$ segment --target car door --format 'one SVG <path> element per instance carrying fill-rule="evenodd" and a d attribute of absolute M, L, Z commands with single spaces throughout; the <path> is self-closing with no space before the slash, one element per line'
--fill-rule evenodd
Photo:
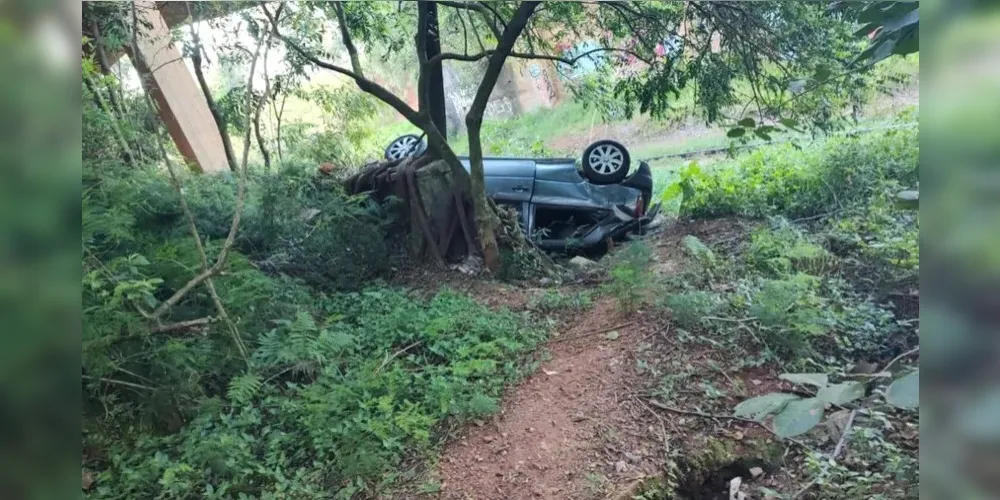
<path fill-rule="evenodd" d="M 509 158 L 484 158 L 484 167 L 485 187 L 487 195 L 499 203 L 518 205 L 530 201 L 534 189 L 535 161 L 531 159 Z M 469 158 L 460 158 L 462 163 L 466 170 L 470 170 Z"/>

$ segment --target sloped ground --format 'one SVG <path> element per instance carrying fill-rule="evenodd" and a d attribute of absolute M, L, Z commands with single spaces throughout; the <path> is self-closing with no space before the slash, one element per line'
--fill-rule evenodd
<path fill-rule="evenodd" d="M 589 498 L 604 489 L 607 476 L 617 481 L 656 473 L 657 450 L 650 449 L 648 437 L 629 414 L 630 391 L 634 376 L 632 354 L 640 340 L 659 328 L 650 319 L 639 315 L 630 317 L 616 311 L 612 299 L 602 299 L 548 345 L 551 361 L 543 362 L 538 371 L 505 399 L 502 412 L 489 423 L 469 428 L 445 453 L 440 463 L 443 499 Z"/>
<path fill-rule="evenodd" d="M 441 487 L 436 496 L 439 500 L 594 499 L 629 499 L 643 491 L 655 499 L 660 485 L 668 484 L 689 499 L 727 499 L 729 482 L 736 475 L 753 484 L 785 489 L 802 480 L 796 476 L 804 444 L 779 441 L 758 424 L 730 417 L 733 406 L 743 399 L 787 388 L 771 369 L 734 368 L 726 348 L 684 340 L 663 313 L 649 311 L 621 312 L 612 297 L 601 297 L 593 306 L 569 319 L 548 344 L 537 371 L 505 396 L 501 411 L 488 420 L 468 425 L 455 434 L 439 459 L 435 479 Z M 736 218 L 671 226 L 647 242 L 657 250 L 653 269 L 662 279 L 685 267 L 680 246 L 681 238 L 690 233 L 717 244 L 736 243 L 752 225 Z M 472 281 L 466 290 L 496 307 L 524 308 L 539 290 Z M 664 385 L 673 387 L 669 406 L 660 402 Z M 653 367 L 672 367 L 664 373 Z M 837 440 L 831 430 L 829 440 Z"/>
<path fill-rule="evenodd" d="M 552 338 L 537 372 L 505 396 L 501 412 L 490 420 L 467 426 L 454 437 L 441 456 L 437 476 L 440 500 L 539 499 L 631 498 L 638 485 L 658 482 L 675 458 L 691 449 L 703 450 L 719 439 L 730 441 L 733 452 L 757 448 L 754 438 L 770 436 L 754 424 L 673 413 L 649 406 L 649 375 L 640 368 L 653 362 L 661 366 L 673 363 L 682 365 L 693 390 L 703 381 L 725 387 L 729 378 L 744 388 L 739 395 L 766 393 L 777 385 L 775 374 L 767 372 L 727 374 L 710 367 L 725 362 L 726 353 L 707 348 L 679 348 L 668 319 L 651 312 L 619 312 L 612 297 L 601 297 L 591 308 L 570 319 Z M 657 248 L 655 273 L 668 276 L 684 265 L 680 258 L 679 240 L 689 231 L 731 236 L 743 230 L 740 221 L 722 221 L 706 227 L 675 228 L 649 242 Z M 481 284 L 466 289 L 494 306 L 524 307 L 525 297 L 537 291 Z M 705 408 L 704 392 L 691 390 L 692 408 Z M 728 405 L 730 397 L 709 404 Z"/>

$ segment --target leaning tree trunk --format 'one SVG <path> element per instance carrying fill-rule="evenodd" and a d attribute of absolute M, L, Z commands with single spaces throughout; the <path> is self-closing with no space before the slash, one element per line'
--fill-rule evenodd
<path fill-rule="evenodd" d="M 469 139 L 470 165 L 470 194 L 473 201 L 477 233 L 483 253 L 483 258 L 485 266 L 492 271 L 498 269 L 500 262 L 499 248 L 496 237 L 495 229 L 499 222 L 488 201 L 485 190 L 483 156 L 480 137 L 480 132 L 482 117 L 469 114 L 467 118 L 467 127 Z"/>

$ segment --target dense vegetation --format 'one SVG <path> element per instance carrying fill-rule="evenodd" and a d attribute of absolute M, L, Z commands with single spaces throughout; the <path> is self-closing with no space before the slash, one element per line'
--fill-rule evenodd
<path fill-rule="evenodd" d="M 917 278 L 919 267 L 917 212 L 899 207 L 896 194 L 917 184 L 918 136 L 916 129 L 902 129 L 827 140 L 800 151 L 789 145 L 767 147 L 705 170 L 689 164 L 663 192 L 668 202 L 679 203 L 681 221 L 699 234 L 684 236 L 680 246 L 688 260 L 683 272 L 662 279 L 650 278 L 650 251 L 642 241 L 619 253 L 611 269 L 609 292 L 623 304 L 646 303 L 667 313 L 679 344 L 707 347 L 725 355 L 723 365 L 708 372 L 766 368 L 787 373 L 781 378 L 801 385 L 796 392 L 768 393 L 735 406 L 736 416 L 758 419 L 779 414 L 769 425 L 778 436 L 791 437 L 808 432 L 824 419 L 824 403 L 833 403 L 827 414 L 840 410 L 840 424 L 850 410 L 853 429 L 844 448 L 847 458 L 831 464 L 826 454 L 808 455 L 804 467 L 813 487 L 822 488 L 820 498 L 916 498 L 918 481 L 916 437 L 917 373 L 905 360 L 916 352 L 918 316 Z M 683 380 L 699 380 L 698 369 L 688 363 L 640 361 L 640 371 L 653 374 L 651 391 L 661 404 L 676 401 Z M 729 415 L 734 407 L 716 406 L 728 391 L 700 382 L 707 394 L 701 403 Z M 674 498 L 669 466 L 667 486 L 652 489 L 647 498 Z M 725 388 L 740 394 L 745 389 L 738 384 Z"/>

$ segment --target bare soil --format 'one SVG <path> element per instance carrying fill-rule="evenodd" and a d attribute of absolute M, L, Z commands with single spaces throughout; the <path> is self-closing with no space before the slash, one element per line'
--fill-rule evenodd
<path fill-rule="evenodd" d="M 657 325 L 640 314 L 629 316 L 616 311 L 612 299 L 602 299 L 547 346 L 552 360 L 542 363 L 537 372 L 505 398 L 501 413 L 486 425 L 469 427 L 445 452 L 440 462 L 441 499 L 600 498 L 611 483 L 657 473 L 656 453 L 643 429 L 634 429 L 636 421 L 631 417 L 632 355 L 640 339 L 656 331 Z"/>

